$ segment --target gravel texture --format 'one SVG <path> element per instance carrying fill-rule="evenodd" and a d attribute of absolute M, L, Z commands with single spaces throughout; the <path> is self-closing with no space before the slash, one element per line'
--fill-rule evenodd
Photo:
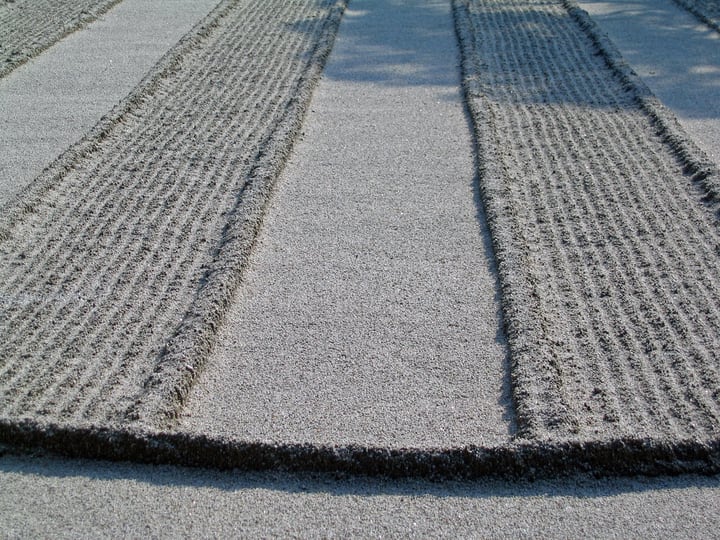
<path fill-rule="evenodd" d="M 374 475 L 447 477 L 504 476 L 554 476 L 587 471 L 609 475 L 717 472 L 719 467 L 717 354 L 719 318 L 717 208 L 720 201 L 716 166 L 699 151 L 583 12 L 571 2 L 456 0 L 452 4 L 462 52 L 463 81 L 478 151 L 480 198 L 485 207 L 497 262 L 519 433 L 509 443 L 401 448 L 378 438 L 379 445 L 255 441 L 252 437 L 161 431 L 174 420 L 198 371 L 209 354 L 217 328 L 232 301 L 273 182 L 282 167 L 335 32 L 344 4 L 315 1 L 264 3 L 262 11 L 249 1 L 223 3 L 165 58 L 129 98 L 25 192 L 21 202 L 0 215 L 0 297 L 4 311 L 0 375 L 0 441 L 17 449 L 39 448 L 64 455 L 224 468 L 306 470 Z M 360 61 L 355 76 L 398 81 L 403 73 L 377 73 Z M 255 45 L 259 53 L 232 64 L 239 52 Z M 433 80 L 434 73 L 415 73 L 420 80 Z"/>
<path fill-rule="evenodd" d="M 597 479 L 587 476 L 539 482 L 516 481 L 444 482 L 374 478 L 350 478 L 334 475 L 272 473 L 223 473 L 205 470 L 102 462 L 5 456 L 0 459 L 0 528 L 8 538 L 185 537 L 413 538 L 420 537 L 445 538 L 713 538 L 720 527 L 720 478 L 703 476 L 615 479 Z"/>
<path fill-rule="evenodd" d="M 280 178 L 245 275 L 204 372 L 193 389 L 179 429 L 233 436 L 252 441 L 421 448 L 508 443 L 513 427 L 505 343 L 499 311 L 497 281 L 484 218 L 477 204 L 472 141 L 461 97 L 458 53 L 449 4 L 444 1 L 358 1 L 346 14 L 323 77 L 313 97 L 300 141 Z"/>
<path fill-rule="evenodd" d="M 85 135 L 119 102 L 131 92 L 174 45 L 217 5 L 219 0 L 125 0 L 80 31 L 67 36 L 42 54 L 0 79 L 0 208 L 4 208 L 62 154 Z"/>
<path fill-rule="evenodd" d="M 702 21 L 710 26 L 717 31 L 720 32 L 720 1 L 716 0 L 673 0 L 678 4 L 692 13 Z"/>
<path fill-rule="evenodd" d="M 671 0 L 606 0 L 601 2 L 580 1 L 580 5 L 608 36 L 621 53 L 623 58 L 663 104 L 671 110 L 685 131 L 716 165 L 720 160 L 720 62 L 720 34 L 697 22 L 691 14 L 685 11 Z"/>
<path fill-rule="evenodd" d="M 65 36 L 81 28 L 97 18 L 117 4 L 121 0 L 0 0 L 0 77 L 4 76 L 17 67 L 46 49 Z"/>
<path fill-rule="evenodd" d="M 716 210 L 718 201 L 716 171 L 627 67 L 589 19 L 574 4 L 561 2 L 456 0 L 455 8 L 464 57 L 464 81 L 479 144 L 482 190 L 497 256 L 512 365 L 513 389 L 521 435 L 528 438 L 598 440 L 634 435 L 655 438 L 715 438 L 720 430 L 720 382 L 717 365 L 720 289 L 716 271 L 720 260 Z"/>
<path fill-rule="evenodd" d="M 161 61 L 150 75 L 117 109 L 32 185 L 0 219 L 0 298 L 3 315 L 0 321 L 0 415 L 5 418 L 35 417 L 66 422 L 122 422 L 128 419 L 151 422 L 165 414 L 173 415 L 179 396 L 203 357 L 254 235 L 269 188 L 284 160 L 339 20 L 342 4 L 334 1 L 260 2 L 224 1 Z"/>

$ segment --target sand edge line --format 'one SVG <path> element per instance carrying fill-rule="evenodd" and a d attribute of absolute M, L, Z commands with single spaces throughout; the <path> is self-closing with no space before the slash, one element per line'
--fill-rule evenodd
<path fill-rule="evenodd" d="M 720 25 L 701 9 L 697 5 L 693 0 L 673 0 L 677 5 L 686 10 L 702 23 L 719 33 L 720 33 Z"/>

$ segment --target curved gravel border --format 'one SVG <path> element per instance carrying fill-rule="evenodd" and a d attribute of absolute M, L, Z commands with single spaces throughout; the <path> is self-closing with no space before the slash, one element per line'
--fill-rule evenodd
<path fill-rule="evenodd" d="M 122 0 L 0 0 L 0 78 L 42 52 L 64 37 L 84 27 L 118 4 Z"/>
<path fill-rule="evenodd" d="M 117 461 L 186 466 L 225 470 L 254 471 L 303 471 L 371 476 L 444 479 L 513 478 L 529 479 L 563 477 L 581 473 L 590 473 L 596 476 L 674 475 L 691 473 L 712 474 L 720 472 L 720 440 L 661 440 L 627 437 L 607 441 L 527 442 L 490 447 L 471 446 L 440 449 L 391 449 L 356 445 L 346 446 L 328 446 L 308 444 L 273 444 L 190 434 L 118 429 L 94 426 L 72 427 L 28 421 L 11 423 L 0 419 L 0 438 L 7 452 L 45 451 L 55 455 Z"/>

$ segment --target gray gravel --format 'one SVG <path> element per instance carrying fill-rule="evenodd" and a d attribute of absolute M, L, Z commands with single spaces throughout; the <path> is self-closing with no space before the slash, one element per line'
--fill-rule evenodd
<path fill-rule="evenodd" d="M 608 35 L 625 59 L 659 99 L 672 110 L 680 123 L 699 147 L 716 162 L 720 162 L 720 34 L 701 24 L 691 15 L 678 7 L 672 0 L 606 0 L 602 2 L 580 1 L 581 7 L 586 10 Z M 720 1 L 716 5 L 720 13 Z"/>
<path fill-rule="evenodd" d="M 480 182 L 497 257 L 512 366 L 513 389 L 519 428 L 524 437 L 594 439 L 644 435 L 653 439 L 712 438 L 720 434 L 720 373 L 718 369 L 720 298 L 717 210 L 720 180 L 716 170 L 636 76 L 627 67 L 591 20 L 571 2 L 541 2 L 530 0 L 456 0 L 468 98 L 477 134 L 482 172 Z"/>
<path fill-rule="evenodd" d="M 720 512 L 720 477 L 685 476 L 674 478 L 602 480 L 583 477 L 551 482 L 523 483 L 504 482 L 459 483 L 437 483 L 279 474 L 249 475 L 126 464 L 6 456 L 0 459 L 0 531 L 8 537 L 187 536 L 338 536 L 379 537 L 383 536 L 522 537 L 649 537 L 692 538 L 717 536 Z M 369 72 L 360 62 L 355 70 Z"/>
<path fill-rule="evenodd" d="M 1 0 L 0 5 L 0 78 L 15 68 L 41 52 L 66 35 L 76 31 L 91 22 L 118 3 L 121 0 Z"/>
<path fill-rule="evenodd" d="M 32 184 L 0 218 L 0 409 L 4 418 L 38 417 L 64 422 L 133 420 L 154 408 L 157 387 L 172 389 L 157 401 L 174 403 L 177 379 L 193 361 L 185 354 L 195 339 L 207 342 L 222 303 L 212 292 L 227 286 L 237 274 L 242 247 L 228 254 L 229 237 L 255 236 L 251 222 L 262 209 L 261 197 L 251 197 L 274 179 L 273 164 L 283 162 L 322 64 L 320 58 L 339 21 L 339 2 L 318 0 L 290 2 L 249 1 L 222 3 L 167 54 L 116 110 Z M 178 370 L 172 353 L 180 348 L 184 354 Z M 235 217 L 240 223 L 236 230 L 226 224 Z"/>
<path fill-rule="evenodd" d="M 313 475 L 221 473 L 192 469 L 6 456 L 0 460 L 0 536 L 11 538 L 182 537 L 419 538 L 715 538 L 720 527 L 720 477 L 689 476 L 649 479 L 596 479 L 585 477 L 543 482 L 435 482 L 353 478 Z"/>
<path fill-rule="evenodd" d="M 172 46 L 217 4 L 219 0 L 180 0 L 153 2 L 142 0 L 126 0 L 81 31 L 70 35 L 42 54 L 0 80 L 0 207 L 4 206 L 64 151 L 84 135 L 142 80 L 146 74 Z M 15 20 L 7 20 L 4 24 L 10 24 Z"/>
<path fill-rule="evenodd" d="M 235 436 L 248 440 L 424 447 L 501 444 L 508 441 L 512 430 L 505 347 L 497 300 L 498 291 L 484 218 L 477 201 L 472 143 L 461 100 L 457 50 L 448 2 L 373 1 L 357 2 L 347 15 L 303 127 L 304 135 L 280 178 L 248 269 L 204 373 L 193 388 L 180 428 Z"/>

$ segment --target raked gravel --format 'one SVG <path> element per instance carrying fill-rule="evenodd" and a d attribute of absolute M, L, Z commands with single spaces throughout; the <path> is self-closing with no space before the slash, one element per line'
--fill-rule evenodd
<path fill-rule="evenodd" d="M 447 1 L 356 0 L 346 16 L 303 127 L 304 135 L 280 179 L 244 279 L 204 372 L 194 387 L 179 428 L 252 440 L 340 445 L 357 444 L 384 447 L 436 447 L 501 444 L 509 440 L 513 428 L 504 339 L 499 311 L 497 281 L 484 218 L 478 199 L 471 134 L 463 108 L 459 75 L 459 56 Z"/>
<path fill-rule="evenodd" d="M 117 4 L 121 0 L 0 0 L 0 78 L 49 47 L 63 37 L 81 28 Z"/>
<path fill-rule="evenodd" d="M 717 168 L 703 155 L 622 61 L 594 24 L 571 2 L 520 0 L 455 0 L 456 18 L 463 51 L 464 80 L 478 141 L 481 166 L 480 182 L 498 263 L 512 365 L 513 389 L 520 435 L 528 438 L 598 440 L 631 435 L 655 438 L 715 438 L 720 432 L 720 372 L 718 365 L 720 314 L 720 243 L 717 225 L 718 185 Z"/>
<path fill-rule="evenodd" d="M 292 141 L 293 127 L 298 124 L 329 40 L 333 37 L 342 4 L 331 0 L 274 1 L 232 0 L 223 2 L 172 49 L 125 101 L 40 177 L 0 217 L 0 416 L 11 419 L 30 417 L 65 422 L 120 422 L 152 415 L 157 400 L 145 399 L 167 389 L 171 397 L 158 399 L 162 406 L 170 406 L 190 358 L 177 365 L 173 352 L 203 346 L 223 303 L 211 291 L 231 286 L 242 252 L 226 253 L 234 237 L 253 236 L 251 223 L 262 209 L 261 196 Z M 233 219 L 244 225 L 238 229 L 227 223 Z"/>
<path fill-rule="evenodd" d="M 44 52 L 0 79 L 0 208 L 5 208 L 59 156 L 89 132 L 114 107 L 133 90 L 171 48 L 202 18 L 217 4 L 219 0 L 166 0 L 149 2 L 145 0 L 125 0 L 85 28 L 66 37 Z M 20 0 L 16 3 L 23 6 L 23 13 L 40 9 L 47 3 Z M 18 21 L 4 20 L 0 27 L 23 28 Z M 52 1 L 57 8 L 82 4 L 78 2 Z M 38 16 L 53 22 L 51 11 L 50 17 L 44 13 L 35 13 L 35 19 L 27 18 L 36 25 Z"/>

